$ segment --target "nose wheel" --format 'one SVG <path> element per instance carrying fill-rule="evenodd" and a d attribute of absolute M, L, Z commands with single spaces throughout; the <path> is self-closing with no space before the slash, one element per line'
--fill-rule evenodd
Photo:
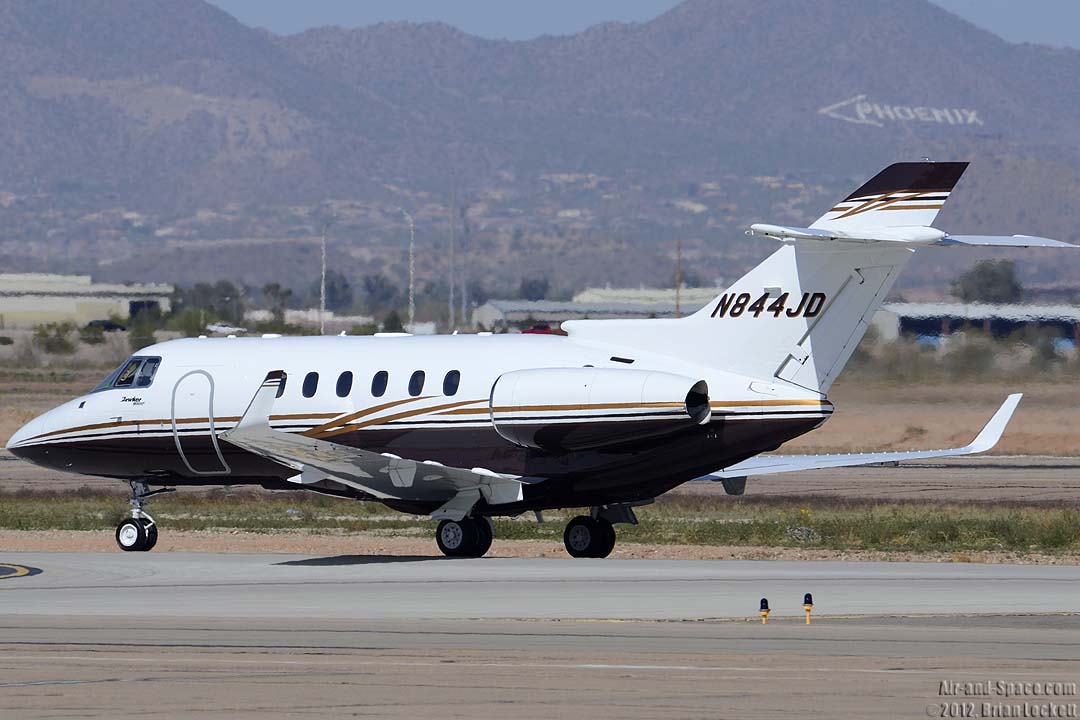
<path fill-rule="evenodd" d="M 116 530 L 116 540 L 119 547 L 125 551 L 149 551 L 155 546 L 158 538 L 157 526 L 149 516 L 144 514 L 143 517 L 126 519 L 119 524 Z"/>
<path fill-rule="evenodd" d="M 124 520 L 117 526 L 115 534 L 116 541 L 121 550 L 131 552 L 143 552 L 151 550 L 156 544 L 158 539 L 158 528 L 153 518 L 145 511 L 144 507 L 149 497 L 165 492 L 172 492 L 173 488 L 162 488 L 151 492 L 144 482 L 131 481 L 130 485 L 132 490 L 132 496 L 129 501 L 131 508 L 131 517 Z"/>

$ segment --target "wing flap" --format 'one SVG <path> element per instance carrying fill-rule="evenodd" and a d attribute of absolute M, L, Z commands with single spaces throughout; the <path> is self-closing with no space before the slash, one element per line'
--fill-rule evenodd
<path fill-rule="evenodd" d="M 781 455 L 757 456 L 701 478 L 707 480 L 720 480 L 751 475 L 763 475 L 804 470 L 857 466 L 870 464 L 960 456 L 985 452 L 993 448 L 1000 439 L 1012 416 L 1023 394 L 1011 394 L 971 443 L 959 448 L 918 451 L 823 455 Z"/>
<path fill-rule="evenodd" d="M 343 445 L 271 428 L 269 418 L 279 386 L 286 375 L 280 371 L 270 372 L 255 394 L 244 415 L 235 427 L 221 434 L 220 439 L 298 471 L 296 483 L 311 484 L 327 479 L 358 489 L 379 499 L 403 499 L 446 503 L 458 496 L 473 498 L 465 513 L 481 498 L 491 505 L 522 501 L 524 484 L 541 480 L 497 473 L 481 468 L 466 469 L 447 466 L 433 461 L 418 461 Z"/>

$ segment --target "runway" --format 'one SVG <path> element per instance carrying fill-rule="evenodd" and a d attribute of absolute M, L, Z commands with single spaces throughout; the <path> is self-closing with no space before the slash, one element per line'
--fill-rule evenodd
<path fill-rule="evenodd" d="M 926 717 L 940 700 L 940 681 L 1080 682 L 1080 567 L 981 565 L 503 559 L 459 560 L 407 558 L 113 553 L 109 554 L 8 554 L 0 563 L 42 571 L 0 579 L 0 714 L 20 717 L 273 716 L 308 714 L 321 716 L 572 717 L 774 717 L 786 713 L 840 717 Z M 801 604 L 804 592 L 815 595 L 814 623 L 806 627 Z M 757 616 L 758 599 L 767 596 L 774 611 L 764 627 Z"/>
<path fill-rule="evenodd" d="M 330 619 L 527 619 L 536 618 L 677 620 L 756 617 L 760 597 L 769 598 L 775 616 L 802 616 L 803 593 L 813 593 L 818 613 L 840 615 L 1080 612 L 1080 566 L 1059 566 L 818 562 L 814 563 L 550 559 L 453 559 L 368 556 L 314 557 L 262 554 L 117 554 L 12 554 L 3 561 L 42 569 L 41 575 L 0 584 L 4 614 L 143 616 L 149 613 L 168 616 L 269 618 L 297 616 Z"/>

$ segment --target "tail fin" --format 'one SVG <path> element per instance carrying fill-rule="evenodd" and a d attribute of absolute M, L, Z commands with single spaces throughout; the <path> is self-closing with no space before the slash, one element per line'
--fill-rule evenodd
<path fill-rule="evenodd" d="M 875 228 L 931 225 L 954 187 L 968 166 L 966 162 L 907 162 L 890 165 L 860 187 L 818 219 L 810 228 L 848 232 Z"/>
<path fill-rule="evenodd" d="M 826 392 L 845 365 L 914 249 L 901 243 L 835 242 L 804 239 L 790 242 L 736 282 L 729 290 L 689 319 L 693 322 L 710 323 L 715 329 L 711 334 L 720 345 L 738 347 L 741 358 L 725 358 L 725 363 L 747 371 L 756 365 L 756 376 L 766 374 L 818 392 Z M 810 228 L 848 233 L 864 230 L 930 225 L 968 165 L 964 162 L 912 162 L 891 164 L 831 209 Z"/>
<path fill-rule="evenodd" d="M 845 365 L 900 272 L 916 250 L 910 243 L 819 239 L 812 231 L 785 236 L 785 245 L 736 282 L 728 290 L 699 312 L 682 320 L 624 321 L 617 320 L 575 321 L 562 325 L 574 337 L 674 354 L 698 363 L 751 377 L 789 382 L 824 394 Z M 903 227 L 930 223 L 968 164 L 964 163 L 921 163 L 894 163 L 835 206 L 813 226 L 846 234 L 855 229 Z"/>

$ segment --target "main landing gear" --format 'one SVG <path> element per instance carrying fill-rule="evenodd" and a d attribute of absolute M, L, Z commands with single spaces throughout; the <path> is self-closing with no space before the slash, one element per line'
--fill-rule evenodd
<path fill-rule="evenodd" d="M 492 521 L 485 517 L 478 517 L 459 520 L 442 520 L 437 527 L 436 538 L 439 549 L 448 557 L 465 557 L 476 558 L 481 557 L 490 549 L 494 535 L 494 526 Z"/>
<path fill-rule="evenodd" d="M 614 548 L 616 541 L 616 533 L 611 522 L 603 517 L 576 516 L 567 525 L 564 532 L 564 545 L 568 553 L 574 558 L 603 558 L 608 556 Z"/>
<path fill-rule="evenodd" d="M 574 558 L 604 558 L 610 555 L 616 543 L 616 533 L 613 526 L 620 523 L 637 525 L 638 521 L 631 505 L 627 504 L 608 505 L 593 507 L 590 515 L 577 516 L 570 520 L 564 531 L 564 545 L 568 553 Z M 635 503 L 636 505 L 647 504 L 651 501 Z"/>
<path fill-rule="evenodd" d="M 117 526 L 115 535 L 118 546 L 125 551 L 149 551 L 155 546 L 158 538 L 158 529 L 154 519 L 143 509 L 147 498 L 161 493 L 174 491 L 172 488 L 162 488 L 151 492 L 145 483 L 138 481 L 130 481 L 132 496 L 129 501 L 131 508 L 131 517 L 124 520 Z"/>

